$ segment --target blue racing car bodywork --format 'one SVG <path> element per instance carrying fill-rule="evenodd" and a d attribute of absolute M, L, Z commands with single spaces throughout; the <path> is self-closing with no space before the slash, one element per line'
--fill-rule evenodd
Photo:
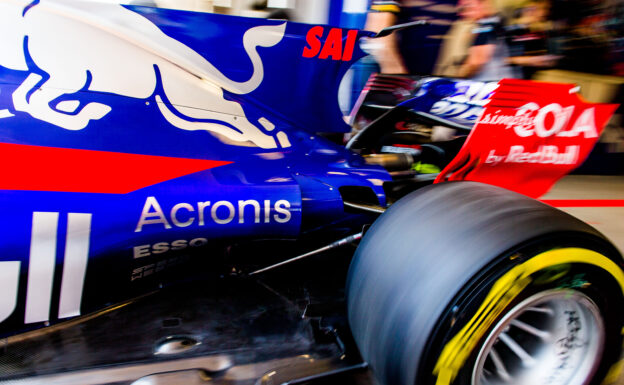
<path fill-rule="evenodd" d="M 318 228 L 344 227 L 345 218 L 339 191 L 340 186 L 367 186 L 386 204 L 381 184 L 390 178 L 385 170 L 365 164 L 360 157 L 316 135 L 316 131 L 345 133 L 349 128 L 341 118 L 336 99 L 338 82 L 351 63 L 362 55 L 355 43 L 363 32 L 277 21 L 139 7 L 57 1 L 2 3 L 3 46 L 0 58 L 0 131 L 4 172 L 0 195 L 3 221 L 1 282 L 4 300 L 0 309 L 0 328 L 5 335 L 92 311 L 127 296 L 133 283 L 176 262 L 165 256 L 170 251 L 209 245 L 216 240 L 255 238 L 294 238 Z M 325 49 L 312 57 L 305 57 L 306 35 L 313 27 L 318 39 L 330 36 Z"/>
<path fill-rule="evenodd" d="M 416 168 L 429 163 L 443 169 L 457 154 L 473 126 L 523 123 L 523 135 L 562 136 L 574 146 L 559 157 L 569 168 L 583 160 L 576 143 L 605 122 L 594 118 L 594 107 L 526 104 L 514 116 L 492 111 L 487 121 L 478 121 L 498 84 L 436 78 L 392 78 L 388 81 L 410 84 L 395 106 L 381 106 L 372 123 L 343 146 L 341 138 L 352 130 L 336 103 L 339 84 L 349 67 L 364 55 L 357 42 L 374 33 L 319 25 L 70 0 L 8 0 L 0 2 L 0 228 L 0 334 L 11 353 L 13 345 L 52 335 L 75 324 L 88 325 L 106 318 L 77 317 L 118 311 L 114 305 L 201 274 L 205 283 L 231 276 L 244 277 L 237 295 L 248 300 L 249 277 L 266 269 L 251 271 L 302 254 L 293 261 L 352 243 L 396 200 L 433 182 L 434 176 Z M 219 340 L 193 353 L 197 355 L 240 349 L 237 365 L 269 361 L 255 377 L 227 383 L 250 383 L 273 368 L 275 356 L 248 355 L 244 348 L 272 341 L 266 349 L 276 354 L 281 346 L 294 354 L 303 350 L 247 331 L 246 327 L 264 316 L 265 308 L 249 311 L 245 301 L 239 318 L 232 316 L 228 305 L 217 299 L 209 303 L 231 319 L 211 318 L 210 337 Z M 24 354 L 0 356 L 0 368 L 10 368 L 8 379 L 44 373 L 118 364 L 108 352 L 102 361 L 53 365 L 51 360 L 25 363 Z M 309 335 L 299 330 L 313 324 L 315 342 L 337 331 L 314 320 L 313 296 L 305 289 L 303 297 L 307 304 L 301 316 L 288 318 L 295 327 L 281 331 L 307 347 Z M 510 163 L 555 163 L 547 157 L 558 153 L 557 147 L 529 149 L 530 137 L 505 155 Z M 463 224 L 449 221 L 417 233 L 431 240 L 431 250 L 466 236 Z M 415 247 L 395 241 L 396 250 L 378 256 L 375 267 L 355 263 L 359 276 L 394 266 L 409 271 L 412 262 L 394 260 Z M 404 383 L 422 364 L 407 362 L 408 374 L 399 383 L 391 370 L 386 373 L 365 345 L 358 346 L 385 384 Z M 445 125 L 464 134 L 439 144 L 409 125 Z M 484 261 L 507 258 L 514 245 L 532 244 L 526 238 L 509 235 L 510 243 L 483 256 L 476 252 L 469 254 Z M 448 289 L 455 300 L 472 286 L 479 260 L 465 267 L 466 282 L 453 279 Z M 450 173 L 455 180 L 489 162 L 469 152 Z M 459 183 L 462 189 L 452 202 L 486 194 L 507 194 Z M 350 276 L 347 288 L 349 297 L 379 281 Z M 90 349 L 104 332 L 80 325 L 83 345 Z M 464 361 L 444 365 L 438 383 L 449 385 Z M 358 344 L 369 326 L 350 314 Z M 600 259 L 610 278 L 623 285 L 617 269 Z M 345 346 L 340 339 L 331 352 L 339 362 L 345 358 Z M 547 230 L 557 234 L 576 230 L 600 237 L 583 226 Z M 200 297 L 201 287 L 167 298 Z M 69 337 L 60 344 L 70 353 L 81 352 Z M 204 363 L 220 374 L 234 364 Z M 283 300 L 291 316 L 301 298 Z M 391 232 L 410 240 L 409 224 Z M 341 366 L 333 363 L 313 369 L 317 374 Z M 343 281 L 333 293 L 344 304 Z M 197 261 L 213 275 L 208 279 L 196 269 Z M 56 337 L 50 337 L 51 352 L 61 351 Z M 180 322 L 166 318 L 159 332 Z M 252 281 L 275 294 L 278 286 Z M 436 266 L 436 257 L 418 256 L 429 265 Z M 165 346 L 183 341 L 178 336 L 168 337 Z M 612 250 L 595 248 L 606 261 Z M 528 258 L 539 257 L 541 249 L 529 249 Z M 237 335 L 239 346 L 220 337 Z M 514 195 L 510 200 L 523 207 L 526 202 Z M 430 313 L 444 321 L 450 312 Z M 441 303 L 449 309 L 457 308 L 445 297 Z M 621 321 L 603 313 L 610 325 Z M 142 362 L 149 358 L 130 355 L 128 359 Z M 309 368 L 314 359 L 302 355 L 307 361 L 301 367 Z M 263 331 L 288 324 L 284 319 Z M 479 284 L 496 286 L 490 277 Z M 342 320 L 347 318 L 344 307 L 338 307 Z M 358 353 L 350 356 L 362 367 Z M 440 370 L 424 369 L 428 377 Z M 384 232 L 377 226 L 372 239 Z M 545 216 L 559 217 L 548 208 Z M 391 341 L 412 341 L 399 336 Z M 566 278 L 573 269 L 556 276 Z M 432 203 L 423 209 L 443 207 Z M 536 226 L 524 224 L 529 233 Z M 160 312 L 155 301 L 150 309 Z M 41 328 L 56 324 L 61 329 Z M 602 366 L 613 361 L 612 353 Z M 394 298 L 381 304 L 394 305 Z"/>

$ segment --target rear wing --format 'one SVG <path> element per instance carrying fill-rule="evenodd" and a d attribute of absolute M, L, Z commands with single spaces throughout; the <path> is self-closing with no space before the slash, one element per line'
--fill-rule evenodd
<path fill-rule="evenodd" d="M 498 85 L 463 146 L 457 155 L 437 177 L 435 183 L 446 181 L 469 180 L 500 186 L 533 197 L 538 197 L 544 194 L 561 178 L 582 164 L 596 143 L 606 124 L 617 108 L 616 104 L 598 104 L 585 102 L 577 93 L 578 89 L 575 85 L 504 79 Z"/>

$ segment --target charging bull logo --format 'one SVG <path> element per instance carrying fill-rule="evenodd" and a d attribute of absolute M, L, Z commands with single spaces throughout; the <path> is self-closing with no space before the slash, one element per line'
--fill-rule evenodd
<path fill-rule="evenodd" d="M 82 91 L 102 92 L 134 98 L 147 99 L 153 96 L 164 118 L 175 127 L 186 130 L 207 130 L 228 144 L 253 145 L 265 148 L 290 147 L 289 137 L 266 118 L 259 118 L 257 125 L 248 120 L 242 106 L 237 102 L 225 99 L 224 90 L 234 94 L 249 94 L 262 83 L 264 76 L 263 62 L 256 48 L 274 46 L 282 40 L 287 24 L 257 26 L 247 30 L 243 37 L 243 47 L 252 64 L 253 72 L 247 80 L 239 82 L 229 79 L 202 56 L 182 43 L 168 36 L 146 18 L 120 5 L 62 0 L 6 0 L 0 4 L 0 65 L 12 70 L 27 71 L 28 75 L 12 94 L 13 110 L 23 112 L 35 118 L 69 130 L 82 130 L 92 121 L 101 119 L 111 111 L 111 106 L 97 102 L 81 103 L 78 97 Z M 0 119 L 13 116 L 9 110 L 0 110 Z"/>

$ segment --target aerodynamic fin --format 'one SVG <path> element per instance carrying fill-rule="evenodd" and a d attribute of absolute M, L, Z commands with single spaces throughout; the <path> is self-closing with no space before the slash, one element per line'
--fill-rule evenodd
<path fill-rule="evenodd" d="M 578 89 L 575 85 L 504 79 L 498 85 L 459 153 L 439 175 L 435 182 L 462 180 L 476 181 L 499 186 L 533 197 L 539 197 L 549 190 L 558 180 L 582 164 L 596 143 L 602 131 L 617 107 L 613 104 L 586 103 L 577 93 Z"/>

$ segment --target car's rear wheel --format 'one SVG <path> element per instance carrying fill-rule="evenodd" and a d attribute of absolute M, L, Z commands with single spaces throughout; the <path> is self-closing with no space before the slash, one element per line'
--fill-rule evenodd
<path fill-rule="evenodd" d="M 479 350 L 473 366 L 471 382 L 476 385 L 495 384 L 535 385 L 535 378 L 545 378 L 551 385 L 583 384 L 598 368 L 605 341 L 604 322 L 599 308 L 589 297 L 581 292 L 567 289 L 553 289 L 536 293 L 509 310 L 489 332 Z"/>
<path fill-rule="evenodd" d="M 408 195 L 383 214 L 367 233 L 354 257 L 347 282 L 349 319 L 358 347 L 379 380 L 386 384 L 471 384 L 475 385 L 524 384 L 582 385 L 600 383 L 618 360 L 621 354 L 624 313 L 624 276 L 622 260 L 616 249 L 593 228 L 560 211 L 528 198 L 496 187 L 469 182 L 459 182 L 432 186 Z"/>

